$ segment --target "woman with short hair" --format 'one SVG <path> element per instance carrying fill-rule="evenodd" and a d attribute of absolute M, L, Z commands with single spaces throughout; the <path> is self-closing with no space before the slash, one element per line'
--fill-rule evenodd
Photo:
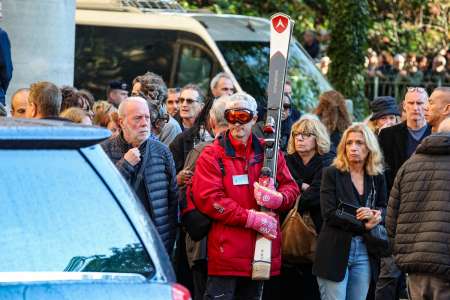
<path fill-rule="evenodd" d="M 369 255 L 363 236 L 382 221 L 382 211 L 386 206 L 386 185 L 383 173 L 383 161 L 381 152 L 375 135 L 366 125 L 359 123 L 349 127 L 343 134 L 337 150 L 337 156 L 332 165 L 324 170 L 321 184 L 320 199 L 321 210 L 324 223 L 318 239 L 316 254 L 313 271 L 317 278 L 322 299 L 362 300 L 366 298 L 371 280 L 376 280 L 378 271 L 378 258 Z M 338 211 L 340 207 L 352 217 L 344 219 Z"/>

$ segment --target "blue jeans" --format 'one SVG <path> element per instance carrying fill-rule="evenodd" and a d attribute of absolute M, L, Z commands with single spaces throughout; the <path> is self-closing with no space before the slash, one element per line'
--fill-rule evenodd
<path fill-rule="evenodd" d="M 343 280 L 339 282 L 331 281 L 323 278 L 317 277 L 319 287 L 322 300 L 365 300 L 368 292 L 371 278 L 371 270 L 367 250 L 362 237 L 358 236 L 352 238 L 349 257 L 348 264 L 345 276 Z"/>

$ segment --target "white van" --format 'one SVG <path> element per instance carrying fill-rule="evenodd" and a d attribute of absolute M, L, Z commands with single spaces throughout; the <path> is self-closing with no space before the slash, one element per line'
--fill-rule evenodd
<path fill-rule="evenodd" d="M 265 106 L 266 99 L 265 92 L 268 82 L 269 38 L 270 23 L 266 19 L 246 16 L 187 13 L 175 1 L 153 0 L 77 0 L 76 25 L 75 86 L 88 89 L 100 98 L 104 98 L 107 82 L 114 79 L 120 79 L 130 83 L 135 76 L 151 71 L 162 76 L 169 87 L 181 87 L 188 83 L 198 83 L 207 91 L 210 79 L 219 72 L 226 71 L 233 75 L 233 79 L 238 90 L 244 90 L 256 98 L 260 106 Z M 298 42 L 294 38 L 291 45 L 288 75 L 293 83 L 294 101 L 297 107 L 307 110 L 316 103 L 318 95 L 324 91 L 331 89 L 330 85 L 320 73 Z"/>

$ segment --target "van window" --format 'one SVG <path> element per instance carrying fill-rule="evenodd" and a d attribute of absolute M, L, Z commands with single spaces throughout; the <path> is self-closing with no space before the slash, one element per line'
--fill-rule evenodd
<path fill-rule="evenodd" d="M 176 76 L 175 86 L 181 87 L 187 84 L 192 83 L 198 84 L 204 91 L 208 90 L 209 83 L 211 75 L 212 67 L 213 63 L 209 55 L 200 47 L 193 45 L 187 44 L 183 44 L 180 48 L 179 64 Z"/>
<path fill-rule="evenodd" d="M 258 108 L 265 107 L 267 102 L 266 88 L 268 87 L 270 46 L 268 42 L 219 41 L 218 45 L 232 71 L 243 90 L 254 96 L 258 103 Z M 299 108 L 306 111 L 310 110 L 317 101 L 319 94 L 331 88 L 315 66 L 299 47 L 295 42 L 291 44 L 288 70 L 288 74 L 292 82 L 294 95 L 293 100 L 295 105 Z"/>
<path fill-rule="evenodd" d="M 108 27 L 84 25 L 76 25 L 75 70 L 74 83 L 77 88 L 85 88 L 92 92 L 98 99 L 106 99 L 106 88 L 109 81 L 120 79 L 130 84 L 135 77 L 149 71 L 153 72 L 163 77 L 167 84 L 170 78 L 177 37 L 177 31 L 128 28 Z"/>
<path fill-rule="evenodd" d="M 96 172 L 77 150 L 0 150 L 0 157 L 2 190 L 0 188 L 0 210 L 2 214 L 0 221 L 1 234 L 0 239 L 0 272 L 55 272 L 68 271 L 138 273 L 148 276 L 154 274 L 154 266 L 148 254 L 122 209 Z"/>

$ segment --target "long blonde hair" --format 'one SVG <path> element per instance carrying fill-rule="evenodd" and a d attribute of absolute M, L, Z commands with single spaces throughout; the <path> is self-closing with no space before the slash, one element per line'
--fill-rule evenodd
<path fill-rule="evenodd" d="M 288 154 L 292 154 L 296 153 L 295 146 L 295 140 L 292 133 L 301 132 L 309 132 L 315 135 L 316 141 L 316 152 L 320 155 L 322 155 L 329 152 L 330 148 L 330 139 L 327 130 L 323 124 L 319 120 L 309 119 L 301 119 L 293 124 L 291 129 L 291 133 L 288 141 L 287 150 Z"/>
<path fill-rule="evenodd" d="M 349 162 L 346 154 L 346 145 L 347 139 L 349 134 L 354 132 L 363 134 L 364 139 L 365 143 L 369 151 L 368 155 L 365 162 L 365 170 L 367 174 L 372 176 L 382 174 L 383 170 L 383 157 L 376 137 L 374 133 L 370 130 L 368 126 L 362 123 L 356 123 L 345 130 L 342 137 L 340 142 L 337 148 L 337 155 L 333 163 L 336 168 L 341 171 L 345 171 L 349 172 Z"/>

